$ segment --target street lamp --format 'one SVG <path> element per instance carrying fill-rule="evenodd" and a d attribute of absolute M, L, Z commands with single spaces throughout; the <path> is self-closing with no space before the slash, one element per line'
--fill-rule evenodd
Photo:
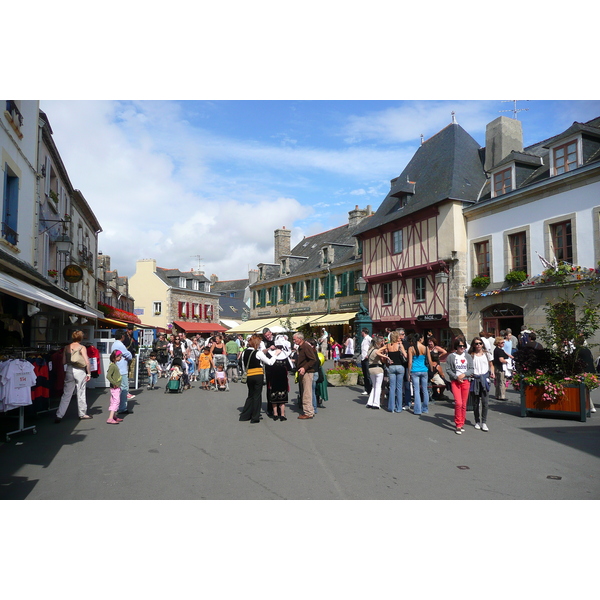
<path fill-rule="evenodd" d="M 373 323 L 370 317 L 368 309 L 363 303 L 363 294 L 367 289 L 368 283 L 361 275 L 355 282 L 355 286 L 361 295 L 360 296 L 359 312 L 355 316 L 356 348 L 360 348 L 361 340 L 361 332 L 363 328 L 367 328 L 369 335 L 371 335 Z"/>

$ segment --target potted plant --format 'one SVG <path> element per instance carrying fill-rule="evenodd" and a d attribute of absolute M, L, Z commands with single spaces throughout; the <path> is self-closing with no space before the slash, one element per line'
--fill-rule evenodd
<path fill-rule="evenodd" d="M 362 372 L 360 368 L 355 365 L 349 365 L 347 366 L 342 366 L 327 370 L 325 373 L 329 384 L 333 386 L 344 386 L 357 385 L 358 381 L 358 375 Z"/>
<path fill-rule="evenodd" d="M 513 384 L 521 393 L 521 416 L 552 414 L 559 416 L 576 416 L 582 421 L 586 421 L 586 414 L 591 408 L 589 396 L 590 391 L 600 386 L 600 379 L 593 373 L 589 373 L 579 354 L 578 346 L 593 336 L 600 328 L 600 303 L 597 296 L 598 284 L 598 271 L 584 283 L 578 280 L 574 283 L 569 276 L 573 271 L 571 265 L 558 264 L 553 274 L 550 267 L 544 275 L 554 280 L 561 292 L 556 300 L 547 302 L 544 308 L 547 326 L 536 331 L 545 346 L 542 350 L 522 349 L 515 354 L 515 371 L 513 375 Z"/>
<path fill-rule="evenodd" d="M 54 269 L 49 269 L 47 272 L 48 276 L 53 279 L 56 279 L 58 275 L 58 271 Z"/>
<path fill-rule="evenodd" d="M 476 276 L 472 281 L 471 283 L 472 287 L 477 288 L 483 288 L 487 287 L 490 283 L 490 277 L 484 276 Z"/>
<path fill-rule="evenodd" d="M 514 270 L 507 273 L 505 277 L 506 282 L 513 285 L 523 283 L 527 278 L 527 273 L 523 271 L 519 270 Z"/>

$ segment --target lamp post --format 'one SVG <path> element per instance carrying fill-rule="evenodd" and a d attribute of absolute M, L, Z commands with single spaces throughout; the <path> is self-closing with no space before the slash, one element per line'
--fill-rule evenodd
<path fill-rule="evenodd" d="M 366 290 L 368 285 L 367 281 L 361 276 L 355 283 L 356 288 L 360 293 L 360 300 L 359 311 L 355 317 L 355 332 L 356 342 L 355 348 L 358 350 L 362 341 L 361 330 L 366 327 L 370 336 L 372 332 L 373 323 L 370 317 L 368 309 L 363 303 L 363 294 Z"/>

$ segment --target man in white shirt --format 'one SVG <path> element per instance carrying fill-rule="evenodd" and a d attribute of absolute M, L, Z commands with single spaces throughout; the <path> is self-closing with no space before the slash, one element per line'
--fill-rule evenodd
<path fill-rule="evenodd" d="M 361 364 L 364 381 L 364 387 L 365 389 L 362 395 L 370 395 L 372 388 L 372 384 L 369 371 L 368 362 L 368 352 L 372 339 L 367 328 L 363 328 L 361 332 L 362 337 L 361 348 Z"/>

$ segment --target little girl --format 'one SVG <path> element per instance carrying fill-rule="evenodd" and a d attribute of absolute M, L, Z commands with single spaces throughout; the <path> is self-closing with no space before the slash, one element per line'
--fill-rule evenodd
<path fill-rule="evenodd" d="M 146 363 L 149 381 L 148 390 L 156 389 L 156 385 L 158 377 L 159 370 L 159 366 L 154 353 L 151 353 Z"/>
<path fill-rule="evenodd" d="M 219 390 L 225 390 L 227 382 L 226 372 L 224 370 L 224 364 L 219 364 L 215 373 L 215 377 L 217 386 Z"/>
<path fill-rule="evenodd" d="M 107 378 L 110 383 L 110 399 L 108 424 L 117 424 L 123 421 L 123 419 L 115 417 L 119 407 L 120 401 L 121 386 L 122 376 L 117 365 L 118 361 L 122 360 L 122 354 L 120 350 L 116 350 L 111 353 L 110 358 L 111 363 L 107 373 Z"/>

